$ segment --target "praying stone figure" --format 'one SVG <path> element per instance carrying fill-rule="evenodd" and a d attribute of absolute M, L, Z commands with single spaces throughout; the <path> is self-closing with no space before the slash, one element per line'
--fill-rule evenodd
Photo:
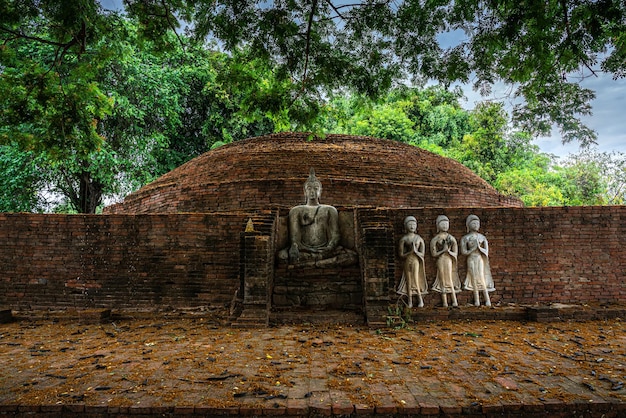
<path fill-rule="evenodd" d="M 464 285 L 464 289 L 474 291 L 474 306 L 480 306 L 480 293 L 482 292 L 486 306 L 491 306 L 490 298 L 488 293 L 495 290 L 493 279 L 491 274 L 488 256 L 488 242 L 485 236 L 479 233 L 480 223 L 478 216 L 474 215 L 469 215 L 466 220 L 467 234 L 461 239 L 461 253 L 467 256 L 467 273 Z"/>
<path fill-rule="evenodd" d="M 415 217 L 411 216 L 407 216 L 404 221 L 405 230 L 406 234 L 399 240 L 399 255 L 404 261 L 403 274 L 399 285 L 396 291 L 399 295 L 407 296 L 408 300 L 408 307 L 413 308 L 413 295 L 417 295 L 418 299 L 418 307 L 424 307 L 423 295 L 428 293 L 427 290 L 428 286 L 425 276 L 424 259 L 425 245 L 424 241 L 417 233 L 417 221 Z"/>
<path fill-rule="evenodd" d="M 290 211 L 288 217 L 289 239 L 289 247 L 279 252 L 279 260 L 287 261 L 291 264 L 309 264 L 319 267 L 324 267 L 338 265 L 352 265 L 358 260 L 355 252 L 339 246 L 340 234 L 337 209 L 333 206 L 320 204 L 322 185 L 316 177 L 312 168 L 310 174 L 304 185 L 304 192 L 306 199 L 306 204 L 293 207 Z"/>
<path fill-rule="evenodd" d="M 436 218 L 437 234 L 430 242 L 431 255 L 436 259 L 437 274 L 435 282 L 433 283 L 432 290 L 441 293 L 442 302 L 444 307 L 448 307 L 448 300 L 447 295 L 450 294 L 452 306 L 457 308 L 458 304 L 456 294 L 461 291 L 461 285 L 457 269 L 457 263 L 458 247 L 456 239 L 448 233 L 449 225 L 449 219 L 446 215 L 441 215 Z"/>

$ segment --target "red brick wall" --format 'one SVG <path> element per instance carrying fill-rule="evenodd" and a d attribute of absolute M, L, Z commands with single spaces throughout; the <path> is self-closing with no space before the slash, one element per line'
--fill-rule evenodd
<path fill-rule="evenodd" d="M 229 303 L 239 285 L 239 268 L 240 232 L 244 230 L 249 215 L 243 213 L 221 214 L 144 215 L 108 215 L 104 216 L 19 214 L 0 214 L 0 240 L 3 244 L 0 253 L 0 305 L 18 309 L 60 307 L 90 308 L 94 307 L 127 308 L 188 307 Z"/>
<path fill-rule="evenodd" d="M 0 305 L 12 308 L 89 307 L 132 308 L 151 308 L 163 306 L 186 307 L 228 304 L 239 286 L 240 270 L 240 236 L 250 215 L 240 212 L 212 214 L 125 215 L 68 215 L 0 214 Z M 524 304 L 557 302 L 570 303 L 600 302 L 626 303 L 626 285 L 624 278 L 626 267 L 626 205 L 616 207 L 436 209 L 360 209 L 357 218 L 360 224 L 373 228 L 378 224 L 390 230 L 391 245 L 395 247 L 402 234 L 404 216 L 411 214 L 418 218 L 420 235 L 428 242 L 435 233 L 434 221 L 439 214 L 446 214 L 451 220 L 451 232 L 459 241 L 465 233 L 465 217 L 473 212 L 481 218 L 481 230 L 489 240 L 491 266 L 496 288 L 491 300 Z M 273 229 L 274 213 L 261 212 L 254 215 L 256 226 L 268 235 Z M 399 279 L 398 256 L 390 264 L 390 288 Z M 430 286 L 435 279 L 434 261 L 428 254 L 426 258 L 426 273 Z M 426 298 L 427 306 L 439 303 L 439 295 L 432 292 Z M 465 272 L 465 258 L 459 255 L 459 273 L 463 280 Z M 380 245 L 382 251 L 388 252 L 390 243 L 372 240 L 373 246 Z M 460 294 L 460 303 L 468 302 L 471 295 L 466 290 Z M 377 248 L 360 248 L 361 254 L 376 254 Z"/>
<path fill-rule="evenodd" d="M 360 221 L 365 222 L 370 217 L 385 220 L 393 226 L 395 243 L 403 236 L 403 218 L 408 215 L 414 215 L 418 220 L 418 232 L 428 245 L 432 237 L 436 234 L 435 219 L 440 213 L 450 217 L 450 232 L 459 242 L 466 232 L 465 221 L 468 214 L 477 214 L 481 220 L 481 231 L 489 241 L 491 267 L 496 289 L 491 295 L 493 302 L 501 301 L 523 304 L 559 302 L 564 303 L 626 303 L 626 250 L 624 239 L 626 235 L 626 206 L 606 207 L 512 208 L 493 208 L 471 209 L 466 208 L 364 211 L 360 212 Z M 428 252 L 425 260 L 427 279 L 430 287 L 436 277 L 435 261 Z M 391 267 L 390 289 L 399 282 L 401 274 L 400 261 L 396 254 L 395 262 Z M 430 307 L 440 302 L 440 294 L 431 291 L 425 301 Z M 461 282 L 466 277 L 465 257 L 459 255 L 458 263 Z M 472 296 L 467 290 L 460 293 L 459 303 L 469 302 Z"/>

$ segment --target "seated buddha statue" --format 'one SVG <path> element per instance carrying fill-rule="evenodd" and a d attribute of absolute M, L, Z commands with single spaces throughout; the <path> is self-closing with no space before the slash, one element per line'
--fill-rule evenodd
<path fill-rule="evenodd" d="M 340 246 L 340 234 L 337 209 L 333 206 L 321 204 L 320 200 L 322 189 L 320 181 L 316 177 L 312 168 L 309 177 L 304 184 L 305 204 L 296 206 L 291 209 L 288 216 L 289 240 L 289 246 L 279 252 L 279 259 L 294 264 L 306 263 L 318 266 L 335 265 L 350 265 L 356 263 L 356 253 Z M 328 260 L 326 263 L 321 260 Z"/>

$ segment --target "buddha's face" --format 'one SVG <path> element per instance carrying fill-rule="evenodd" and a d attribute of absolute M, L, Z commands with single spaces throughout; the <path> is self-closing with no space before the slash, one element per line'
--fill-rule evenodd
<path fill-rule="evenodd" d="M 415 233 L 417 230 L 417 222 L 411 220 L 407 222 L 406 227 L 407 231 L 410 232 Z"/>
<path fill-rule="evenodd" d="M 310 182 L 306 183 L 304 188 L 305 192 L 305 196 L 308 200 L 315 199 L 319 200 L 319 199 L 321 195 L 321 184 L 317 182 Z"/>
<path fill-rule="evenodd" d="M 480 227 L 480 221 L 476 219 L 474 219 L 470 221 L 469 226 L 469 230 L 472 231 L 478 231 Z"/>
<path fill-rule="evenodd" d="M 444 220 L 439 221 L 438 226 L 439 231 L 447 232 L 449 229 L 449 221 L 444 219 Z"/>

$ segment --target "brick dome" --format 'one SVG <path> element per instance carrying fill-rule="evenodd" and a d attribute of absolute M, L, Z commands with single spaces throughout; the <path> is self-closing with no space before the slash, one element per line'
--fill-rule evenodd
<path fill-rule="evenodd" d="M 323 188 L 321 202 L 340 207 L 362 206 L 381 207 L 465 207 L 522 206 L 521 200 L 500 195 L 494 188 L 460 163 L 407 144 L 368 137 L 340 135 L 327 135 L 325 139 L 309 140 L 307 133 L 281 133 L 234 142 L 203 154 L 168 173 L 126 197 L 123 202 L 105 208 L 105 213 L 217 212 L 291 207 L 304 202 L 303 187 L 310 168 L 314 168 Z"/>

